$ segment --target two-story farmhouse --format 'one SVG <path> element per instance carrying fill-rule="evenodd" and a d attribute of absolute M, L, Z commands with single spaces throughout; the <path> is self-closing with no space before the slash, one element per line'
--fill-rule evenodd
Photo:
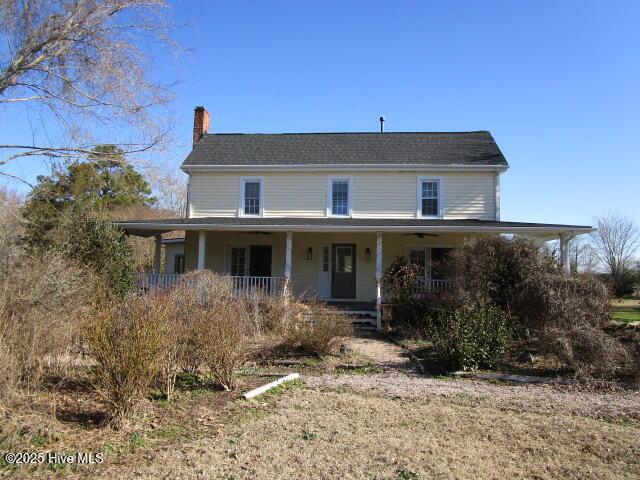
<path fill-rule="evenodd" d="M 591 227 L 500 221 L 500 177 L 509 165 L 489 132 L 318 133 L 253 134 L 209 134 L 209 114 L 202 106 L 195 109 L 193 148 L 180 168 L 188 174 L 188 218 L 156 221 L 126 221 L 119 224 L 133 235 L 156 236 L 158 270 L 161 234 L 174 230 L 185 230 L 184 263 L 186 270 L 207 269 L 233 276 L 238 286 L 256 286 L 269 289 L 287 288 L 296 295 L 315 296 L 362 312 L 372 312 L 379 326 L 382 297 L 380 279 L 385 267 L 398 256 L 405 256 L 424 267 L 426 286 L 438 289 L 444 281 L 431 264 L 469 237 L 480 235 L 519 234 L 545 239 L 559 238 L 565 265 L 568 240 L 574 235 L 590 231 Z"/>

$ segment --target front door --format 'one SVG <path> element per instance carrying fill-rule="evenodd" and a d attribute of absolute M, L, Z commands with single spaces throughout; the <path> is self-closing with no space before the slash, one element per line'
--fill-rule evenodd
<path fill-rule="evenodd" d="M 250 246 L 249 259 L 249 276 L 267 277 L 271 277 L 272 251 L 272 247 L 269 245 L 260 245 L 256 246 Z"/>
<path fill-rule="evenodd" d="M 332 256 L 331 297 L 334 298 L 354 299 L 356 296 L 356 244 L 332 244 Z"/>

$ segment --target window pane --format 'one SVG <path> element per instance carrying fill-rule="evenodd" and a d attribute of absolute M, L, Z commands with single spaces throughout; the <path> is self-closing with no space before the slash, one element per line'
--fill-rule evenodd
<path fill-rule="evenodd" d="M 353 268 L 353 252 L 352 247 L 336 247 L 335 256 L 336 254 L 336 266 L 335 271 L 338 273 L 351 273 Z"/>
<path fill-rule="evenodd" d="M 422 199 L 422 215 L 433 216 L 438 216 L 438 199 Z"/>
<path fill-rule="evenodd" d="M 332 215 L 348 215 L 348 207 L 349 185 L 349 181 L 334 181 L 332 184 Z"/>
<path fill-rule="evenodd" d="M 438 194 L 438 181 L 426 181 L 422 183 L 422 194 L 423 198 L 437 198 Z"/>
<path fill-rule="evenodd" d="M 444 276 L 444 263 L 451 254 L 454 249 L 446 248 L 431 248 L 431 278 L 434 279 L 442 280 Z"/>
<path fill-rule="evenodd" d="M 231 249 L 231 275 L 238 276 L 245 276 L 245 269 L 246 249 L 235 247 Z"/>
<path fill-rule="evenodd" d="M 419 267 L 420 267 L 421 271 L 423 275 L 426 270 L 426 250 L 422 249 L 412 249 L 410 252 L 410 263 Z"/>
<path fill-rule="evenodd" d="M 260 182 L 245 182 L 244 199 L 244 213 L 248 215 L 260 215 Z"/>
<path fill-rule="evenodd" d="M 323 271 L 328 273 L 329 269 L 329 247 L 323 247 Z"/>
<path fill-rule="evenodd" d="M 422 188 L 421 197 L 422 203 L 421 205 L 422 215 L 429 216 L 437 216 L 439 213 L 439 182 L 436 180 L 422 181 Z"/>

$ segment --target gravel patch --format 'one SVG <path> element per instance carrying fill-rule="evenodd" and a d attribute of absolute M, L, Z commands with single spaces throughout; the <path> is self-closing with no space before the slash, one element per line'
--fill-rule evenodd
<path fill-rule="evenodd" d="M 449 398 L 468 404 L 484 404 L 512 410 L 535 412 L 558 412 L 603 419 L 612 419 L 640 424 L 640 392 L 631 390 L 601 391 L 571 386 L 537 385 L 497 383 L 461 378 L 434 378 L 419 374 L 415 364 L 401 347 L 373 336 L 350 339 L 349 344 L 353 350 L 370 357 L 373 363 L 383 369 L 383 373 L 366 375 L 345 375 L 327 374 L 305 377 L 305 382 L 311 387 L 337 389 L 347 388 L 400 399 L 416 400 L 434 398 Z"/>

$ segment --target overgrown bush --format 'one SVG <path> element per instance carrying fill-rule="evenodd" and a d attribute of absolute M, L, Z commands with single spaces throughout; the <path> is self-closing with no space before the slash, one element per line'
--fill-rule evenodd
<path fill-rule="evenodd" d="M 247 313 L 242 303 L 231 302 L 202 312 L 199 322 L 202 327 L 201 331 L 207 336 L 202 341 L 203 351 L 203 356 L 205 363 L 217 381 L 226 391 L 235 388 L 237 369 L 242 366 L 246 359 L 248 342 Z"/>
<path fill-rule="evenodd" d="M 602 329 L 586 325 L 578 325 L 561 328 L 550 328 L 543 333 L 542 344 L 546 352 L 554 354 L 561 360 L 574 369 L 579 376 L 588 377 L 595 377 L 608 379 L 613 378 L 633 367 L 631 355 L 618 340 L 605 333 Z"/>
<path fill-rule="evenodd" d="M 73 213 L 66 216 L 58 233 L 60 238 L 57 244 L 69 257 L 89 266 L 101 277 L 108 288 L 109 292 L 121 297 L 132 291 L 135 279 L 135 274 L 131 249 L 125 240 L 123 231 L 116 227 L 109 221 L 93 217 L 83 213 Z"/>
<path fill-rule="evenodd" d="M 283 343 L 284 347 L 291 351 L 297 351 L 318 356 L 328 355 L 334 352 L 340 339 L 351 334 L 352 330 L 351 322 L 347 315 L 329 306 L 318 303 L 311 303 L 302 308 L 300 314 L 293 317 L 287 327 Z"/>
<path fill-rule="evenodd" d="M 502 310 L 494 306 L 486 305 L 463 306 L 453 311 L 445 311 L 440 314 L 431 331 L 431 336 L 437 356 L 443 361 L 454 368 L 461 368 L 465 370 L 474 370 L 480 368 L 492 368 L 506 352 L 511 340 L 510 319 Z"/>
<path fill-rule="evenodd" d="M 7 396 L 13 385 L 28 389 L 38 385 L 46 373 L 62 375 L 80 349 L 78 324 L 90 308 L 90 302 L 95 292 L 95 281 L 90 272 L 58 253 L 52 252 L 32 257 L 23 252 L 14 258 L 13 268 L 7 270 L 0 279 L 0 377 L 0 396 Z"/>
<path fill-rule="evenodd" d="M 412 264 L 405 258 L 397 257 L 385 271 L 381 280 L 385 299 L 393 306 L 394 327 L 404 332 L 413 335 L 419 334 L 420 330 L 428 329 L 431 322 L 431 317 L 429 313 L 432 308 L 431 299 L 424 290 L 424 271 L 420 266 Z"/>
<path fill-rule="evenodd" d="M 175 307 L 174 322 L 183 333 L 184 344 L 181 353 L 181 363 L 185 369 L 195 373 L 202 364 L 208 367 L 218 382 L 226 389 L 235 388 L 236 370 L 244 363 L 248 349 L 248 342 L 252 332 L 250 328 L 249 311 L 245 300 L 234 297 L 231 278 L 207 271 L 187 273 L 178 286 L 169 293 Z"/>
<path fill-rule="evenodd" d="M 97 308 L 92 319 L 86 324 L 86 336 L 91 353 L 97 362 L 96 373 L 97 387 L 107 403 L 110 416 L 110 424 L 115 428 L 120 428 L 126 425 L 138 401 L 146 395 L 153 380 L 160 373 L 167 350 L 167 340 L 171 334 L 169 327 L 175 311 L 172 303 L 163 295 L 148 294 L 141 296 L 130 296 L 120 302 L 114 302 Z"/>
<path fill-rule="evenodd" d="M 453 297 L 460 303 L 475 304 L 490 303 L 508 312 L 516 323 L 517 333 L 522 336 L 534 335 L 552 326 L 586 324 L 593 326 L 603 326 L 609 321 L 610 299 L 605 285 L 590 275 L 566 275 L 552 256 L 528 239 L 518 238 L 491 237 L 472 240 L 455 252 L 446 268 L 450 279 L 454 280 Z"/>

